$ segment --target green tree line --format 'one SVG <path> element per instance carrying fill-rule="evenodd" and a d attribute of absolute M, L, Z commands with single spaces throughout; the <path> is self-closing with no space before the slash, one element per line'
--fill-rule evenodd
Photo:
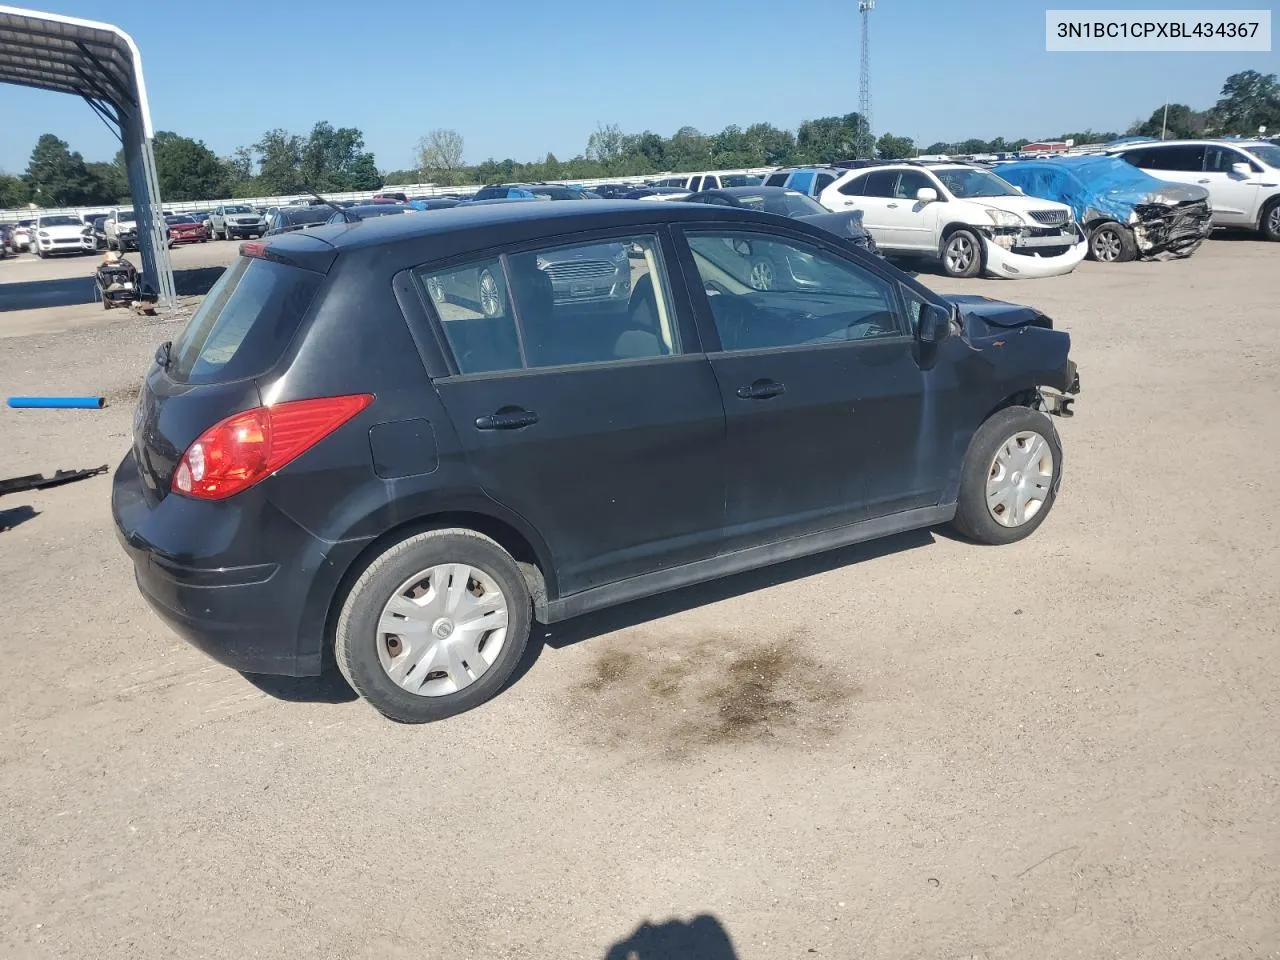
<path fill-rule="evenodd" d="M 995 138 L 932 143 L 918 150 L 913 139 L 886 132 L 873 142 L 864 119 L 857 113 L 806 120 L 793 131 L 764 122 L 707 134 L 687 125 L 668 137 L 651 131 L 627 134 L 616 124 L 601 124 L 589 135 L 582 153 L 562 161 L 551 153 L 532 161 L 490 158 L 473 166 L 463 163 L 463 136 L 452 130 L 434 129 L 418 141 L 415 168 L 380 172 L 358 129 L 317 122 L 306 136 L 277 127 L 226 157 L 219 157 L 202 141 L 165 130 L 154 138 L 157 174 L 163 200 L 176 201 L 376 189 L 388 185 L 422 182 L 459 185 L 518 180 L 572 180 L 701 170 L 820 163 L 873 154 L 889 160 L 923 154 L 971 154 L 1016 151 L 1030 140 Z M 42 206 L 107 205 L 129 200 L 122 152 L 110 161 L 88 162 L 54 134 L 44 134 L 38 139 L 25 172 L 17 176 L 0 174 L 0 209 L 32 203 Z M 1169 137 L 1255 135 L 1261 125 L 1280 134 L 1280 83 L 1275 75 L 1249 70 L 1227 76 L 1215 105 L 1202 111 L 1183 104 L 1162 105 L 1130 126 L 1126 133 Z M 1118 132 L 1086 130 L 1049 139 L 1074 139 L 1078 145 L 1116 139 Z"/>

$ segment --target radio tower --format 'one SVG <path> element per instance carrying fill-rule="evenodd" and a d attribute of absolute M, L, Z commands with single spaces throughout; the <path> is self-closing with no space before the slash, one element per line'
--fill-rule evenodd
<path fill-rule="evenodd" d="M 872 158 L 874 151 L 874 137 L 872 133 L 872 103 L 870 85 L 870 59 L 869 12 L 875 8 L 875 0 L 859 0 L 858 9 L 861 16 L 861 55 L 859 101 L 859 111 L 866 126 L 865 133 L 860 139 L 858 154 L 860 158 Z"/>

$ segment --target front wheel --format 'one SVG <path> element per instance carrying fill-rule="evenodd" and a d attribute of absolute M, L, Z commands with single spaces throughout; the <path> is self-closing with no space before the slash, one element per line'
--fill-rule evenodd
<path fill-rule="evenodd" d="M 450 528 L 424 532 L 397 543 L 375 559 L 355 583 L 342 606 L 334 637 L 335 659 L 344 677 L 370 704 L 391 719 L 414 724 L 439 720 L 470 709 L 497 695 L 518 665 L 530 634 L 532 607 L 528 586 L 515 560 L 497 542 L 470 529 Z"/>
<path fill-rule="evenodd" d="M 1052 422 L 1045 414 L 1022 406 L 1013 406 L 997 411 L 976 432 L 963 461 L 956 514 L 952 524 L 958 532 L 975 541 L 986 544 L 1008 544 L 1029 536 L 1045 519 L 1053 505 L 1061 478 L 1062 462 L 1061 443 Z"/>
<path fill-rule="evenodd" d="M 1126 262 L 1134 260 L 1137 254 L 1136 243 L 1131 230 L 1117 222 L 1105 222 L 1094 229 L 1090 236 L 1089 254 L 1092 259 L 1101 262 Z"/>
<path fill-rule="evenodd" d="M 1272 200 L 1263 211 L 1260 223 L 1262 236 L 1269 241 L 1280 242 L 1280 198 Z"/>
<path fill-rule="evenodd" d="M 951 234 L 943 244 L 941 260 L 944 271 L 950 277 L 963 278 L 976 277 L 982 270 L 982 252 L 981 241 L 975 233 L 962 229 Z"/>

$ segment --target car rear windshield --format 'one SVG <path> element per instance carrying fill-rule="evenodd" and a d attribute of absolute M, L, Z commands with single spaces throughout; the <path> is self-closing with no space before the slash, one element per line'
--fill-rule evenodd
<path fill-rule="evenodd" d="M 168 373 L 175 381 L 193 383 L 227 382 L 262 375 L 277 361 L 296 332 L 324 276 L 271 260 L 242 257 L 223 273 L 187 325 L 173 349 Z"/>

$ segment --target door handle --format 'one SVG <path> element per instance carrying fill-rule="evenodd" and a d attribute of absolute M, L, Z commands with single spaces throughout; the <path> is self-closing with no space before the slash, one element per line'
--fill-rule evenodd
<path fill-rule="evenodd" d="M 1207 178 L 1203 179 L 1201 179 L 1197 181 L 1197 183 L 1202 184 L 1206 184 L 1211 182 L 1211 179 Z"/>
<path fill-rule="evenodd" d="M 896 209 L 898 205 L 898 204 L 894 203 L 890 203 L 886 206 L 891 209 Z"/>
<path fill-rule="evenodd" d="M 738 397 L 742 399 L 769 399 L 785 393 L 786 389 L 785 384 L 766 379 L 760 379 L 747 386 L 739 387 L 736 392 Z"/>
<path fill-rule="evenodd" d="M 491 430 L 507 430 L 518 429 L 538 423 L 538 415 L 532 411 L 522 410 L 507 410 L 488 415 L 478 417 L 474 422 L 477 429 L 486 431 Z"/>

